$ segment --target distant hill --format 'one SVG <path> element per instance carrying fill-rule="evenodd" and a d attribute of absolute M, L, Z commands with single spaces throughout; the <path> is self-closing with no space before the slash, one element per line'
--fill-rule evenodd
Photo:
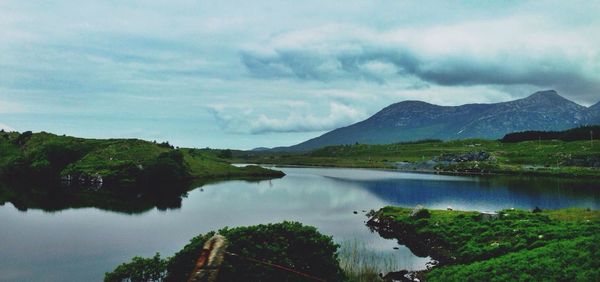
<path fill-rule="evenodd" d="M 555 131 L 568 129 L 587 124 L 600 124 L 600 103 L 588 108 L 571 101 L 559 95 L 553 90 L 537 92 L 525 98 L 507 102 L 488 104 L 469 104 L 458 106 L 441 106 L 419 101 L 406 101 L 393 104 L 383 109 L 366 120 L 344 127 L 336 129 L 317 137 L 293 146 L 274 148 L 275 151 L 304 151 L 332 145 L 337 145 L 361 143 L 366 144 L 382 144 L 430 139 L 449 140 L 471 138 L 500 139 L 507 133 L 533 130 L 546 131 Z"/>

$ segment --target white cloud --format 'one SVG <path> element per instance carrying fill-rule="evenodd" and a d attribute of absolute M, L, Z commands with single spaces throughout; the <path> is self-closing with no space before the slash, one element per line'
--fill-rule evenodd
<path fill-rule="evenodd" d="M 310 112 L 305 112 L 307 108 L 301 109 L 292 109 L 286 116 L 280 117 L 276 117 L 263 114 L 257 114 L 246 109 L 226 107 L 213 107 L 211 110 L 215 117 L 222 127 L 234 132 L 244 133 L 259 134 L 278 132 L 315 132 L 329 130 L 348 125 L 359 121 L 363 119 L 367 116 L 364 112 L 343 104 L 333 102 L 329 104 L 329 113 L 325 115 L 314 114 Z"/>

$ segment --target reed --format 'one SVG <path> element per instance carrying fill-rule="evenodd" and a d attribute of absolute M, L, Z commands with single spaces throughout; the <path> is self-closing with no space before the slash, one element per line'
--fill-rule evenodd
<path fill-rule="evenodd" d="M 372 250 L 368 247 L 366 243 L 357 239 L 341 242 L 339 251 L 340 265 L 346 274 L 349 282 L 362 282 L 381 281 L 379 275 L 380 273 L 385 274 L 392 271 L 397 271 L 399 267 L 396 259 L 393 254 L 387 253 L 387 254 Z"/>

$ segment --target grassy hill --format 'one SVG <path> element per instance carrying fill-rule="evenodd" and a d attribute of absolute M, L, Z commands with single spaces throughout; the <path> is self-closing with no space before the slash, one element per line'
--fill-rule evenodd
<path fill-rule="evenodd" d="M 217 156 L 217 151 L 185 148 L 177 149 L 167 143 L 157 143 L 134 139 L 88 139 L 56 135 L 44 132 L 34 133 L 0 132 L 0 178 L 6 181 L 36 180 L 46 182 L 60 179 L 75 184 L 100 184 L 112 186 L 123 186 L 187 182 L 196 179 L 209 179 L 229 177 L 273 177 L 282 176 L 282 173 L 257 167 L 235 167 Z"/>
<path fill-rule="evenodd" d="M 402 169 L 414 170 L 453 172 L 518 174 L 536 174 L 570 176 L 583 176 L 596 177 L 600 176 L 600 142 L 547 140 L 506 143 L 490 140 L 468 139 L 466 140 L 450 141 L 428 140 L 413 142 L 379 145 L 371 145 L 363 144 L 331 146 L 315 150 L 308 153 L 239 152 L 235 152 L 234 157 L 240 162 L 267 163 L 286 165 L 300 165 L 346 167 L 385 168 L 397 168 L 398 163 L 402 163 Z M 458 157 L 479 152 L 489 153 L 489 158 L 483 160 L 445 161 L 453 156 Z"/>

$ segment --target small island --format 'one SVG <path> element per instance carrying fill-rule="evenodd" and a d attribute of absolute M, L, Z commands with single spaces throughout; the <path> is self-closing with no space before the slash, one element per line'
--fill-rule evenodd
<path fill-rule="evenodd" d="M 242 179 L 250 181 L 282 177 L 285 173 L 256 166 L 237 167 L 222 159 L 231 153 L 227 150 L 219 150 L 184 148 L 177 148 L 166 142 L 160 143 L 134 139 L 90 139 L 62 136 L 44 132 L 37 133 L 27 132 L 7 132 L 1 131 L 0 139 L 0 203 L 11 202 L 20 209 L 37 208 L 48 210 L 58 210 L 68 207 L 82 207 L 91 206 L 121 211 L 139 212 L 153 206 L 164 207 L 177 207 L 180 197 L 190 189 L 209 182 L 232 179 Z"/>

